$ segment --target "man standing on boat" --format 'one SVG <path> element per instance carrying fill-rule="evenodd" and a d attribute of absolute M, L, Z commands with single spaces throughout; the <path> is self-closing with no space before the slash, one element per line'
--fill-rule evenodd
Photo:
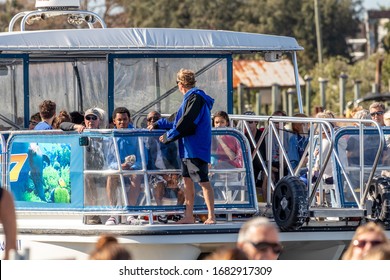
<path fill-rule="evenodd" d="M 214 192 L 211 186 L 208 175 L 208 165 L 211 160 L 211 109 L 215 100 L 195 86 L 195 74 L 192 70 L 182 69 L 177 73 L 177 83 L 179 91 L 184 95 L 183 101 L 177 113 L 173 123 L 169 122 L 165 119 L 161 119 L 152 125 L 148 126 L 149 129 L 157 128 L 164 129 L 170 129 L 158 139 L 162 142 L 166 144 L 176 140 L 179 140 L 179 153 L 182 160 L 182 174 L 184 181 L 184 188 L 186 209 L 183 218 L 178 223 L 185 224 L 194 223 L 194 218 L 193 213 L 195 189 L 194 183 L 198 183 L 202 188 L 206 205 L 208 209 L 208 217 L 204 224 L 212 224 L 216 223 L 214 208 Z"/>

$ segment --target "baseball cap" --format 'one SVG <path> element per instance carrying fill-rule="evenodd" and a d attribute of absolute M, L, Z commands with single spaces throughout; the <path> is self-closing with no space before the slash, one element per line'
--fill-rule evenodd
<path fill-rule="evenodd" d="M 95 108 L 91 108 L 87 110 L 84 115 L 85 117 L 89 115 L 94 115 L 100 119 L 101 121 L 102 119 L 102 117 L 99 111 Z"/>

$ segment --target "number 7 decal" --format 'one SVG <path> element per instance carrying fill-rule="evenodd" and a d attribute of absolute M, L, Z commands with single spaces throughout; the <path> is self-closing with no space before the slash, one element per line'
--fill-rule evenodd
<path fill-rule="evenodd" d="M 10 163 L 12 164 L 14 163 L 15 164 L 11 169 L 9 174 L 10 178 L 10 182 L 14 182 L 18 181 L 19 176 L 23 166 L 27 159 L 28 155 L 29 154 L 26 153 L 22 154 L 12 154 L 10 158 Z"/>

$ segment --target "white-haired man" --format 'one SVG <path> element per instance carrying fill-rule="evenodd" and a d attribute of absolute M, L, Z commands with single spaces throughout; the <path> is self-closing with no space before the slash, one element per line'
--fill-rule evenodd
<path fill-rule="evenodd" d="M 241 249 L 247 256 L 251 260 L 276 260 L 281 252 L 283 248 L 279 240 L 279 231 L 277 227 L 273 224 L 265 217 L 257 217 L 250 220 L 243 225 L 239 232 L 237 243 L 237 247 Z"/>

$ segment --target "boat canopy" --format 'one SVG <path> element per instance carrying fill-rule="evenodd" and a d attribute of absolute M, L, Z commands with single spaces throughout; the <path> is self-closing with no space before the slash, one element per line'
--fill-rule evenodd
<path fill-rule="evenodd" d="M 22 53 L 31 52 L 84 52 L 88 51 L 144 53 L 149 51 L 155 53 L 181 53 L 185 52 L 208 53 L 227 53 L 231 54 L 248 52 L 277 51 L 298 51 L 304 49 L 297 43 L 296 38 L 281 36 L 228 31 L 210 30 L 151 28 L 109 28 L 107 29 L 76 29 L 15 32 L 4 33 L 0 34 L 0 50 L 2 53 L 13 52 L 18 52 Z"/>

